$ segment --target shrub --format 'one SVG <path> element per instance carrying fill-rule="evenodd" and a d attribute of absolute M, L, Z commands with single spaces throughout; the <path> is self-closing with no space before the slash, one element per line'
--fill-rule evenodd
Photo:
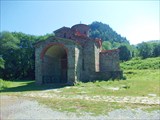
<path fill-rule="evenodd" d="M 142 59 L 144 60 L 137 58 L 135 58 L 129 61 L 121 63 L 121 68 L 124 69 L 129 69 L 127 70 L 132 69 L 140 69 L 138 70 L 145 69 L 160 69 L 160 57 L 155 57 L 157 58 L 152 58 Z"/>

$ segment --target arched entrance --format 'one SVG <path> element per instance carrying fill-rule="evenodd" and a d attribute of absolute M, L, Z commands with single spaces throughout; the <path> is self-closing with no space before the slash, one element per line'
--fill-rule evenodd
<path fill-rule="evenodd" d="M 44 83 L 67 83 L 67 69 L 68 71 L 67 65 L 68 67 L 67 53 L 66 49 L 61 45 L 57 45 L 59 44 L 55 45 L 51 45 L 44 50 L 43 52 L 43 56 L 42 60 L 43 58 L 42 69 L 42 74 L 43 72 L 42 81 Z"/>

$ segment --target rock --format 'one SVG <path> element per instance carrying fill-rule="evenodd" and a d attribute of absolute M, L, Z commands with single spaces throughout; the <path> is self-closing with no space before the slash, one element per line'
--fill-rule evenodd
<path fill-rule="evenodd" d="M 154 94 L 150 93 L 152 94 L 148 94 L 148 96 L 156 97 L 158 95 Z"/>
<path fill-rule="evenodd" d="M 114 90 L 115 91 L 121 89 L 118 87 L 111 87 L 107 89 Z"/>

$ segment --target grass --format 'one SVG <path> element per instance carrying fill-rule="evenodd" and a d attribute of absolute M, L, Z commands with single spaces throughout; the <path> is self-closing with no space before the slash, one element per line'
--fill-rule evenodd
<path fill-rule="evenodd" d="M 160 87 L 159 74 L 159 70 L 128 70 L 124 71 L 124 74 L 127 78 L 127 80 L 123 80 L 107 81 L 100 81 L 84 83 L 80 83 L 76 86 L 73 87 L 69 89 L 64 87 L 65 88 L 63 88 L 58 89 L 62 91 L 60 94 L 67 96 L 83 94 L 91 96 L 99 95 L 104 96 L 144 96 L 148 96 L 148 94 L 155 94 L 158 96 L 160 96 L 160 90 L 159 85 Z M 109 88 L 119 88 L 119 90 L 114 90 Z M 49 92 L 52 93 L 52 92 L 53 91 Z"/>
<path fill-rule="evenodd" d="M 81 114 L 86 113 L 84 112 L 91 113 L 93 115 L 106 115 L 107 113 L 116 109 L 137 109 L 141 108 L 142 110 L 149 111 L 149 112 L 154 110 L 158 110 L 160 109 L 158 105 L 148 105 L 138 104 L 120 103 L 112 103 L 101 101 L 91 101 L 87 100 L 73 99 L 56 99 L 58 98 L 53 99 L 49 98 L 45 99 L 37 98 L 37 100 L 41 103 L 46 105 L 55 110 L 63 111 L 72 112 L 79 114 Z"/>
<path fill-rule="evenodd" d="M 121 68 L 127 70 L 131 70 L 132 69 L 136 70 L 151 69 L 160 69 L 160 57 L 157 57 L 153 58 L 148 58 L 143 60 L 139 58 L 133 58 L 132 60 L 125 62 L 121 63 Z"/>
<path fill-rule="evenodd" d="M 84 95 L 92 97 L 93 96 L 121 96 L 135 96 L 152 97 L 148 95 L 150 94 L 154 94 L 158 97 L 160 97 L 160 71 L 158 66 L 160 65 L 159 62 L 160 62 L 159 58 L 151 58 L 143 60 L 137 59 L 133 59 L 133 60 L 122 63 L 121 64 L 121 65 L 124 70 L 124 75 L 126 79 L 127 80 L 119 80 L 99 81 L 84 83 L 80 82 L 74 86 L 70 87 L 68 87 L 61 85 L 52 85 L 54 84 L 40 86 L 36 85 L 34 81 L 6 81 L 1 79 L 0 82 L 0 88 L 1 92 L 0 94 L 21 95 L 26 93 L 32 93 L 32 92 L 36 93 L 40 92 L 44 90 L 52 89 L 56 89 L 61 92 L 52 91 L 44 92 L 52 95 L 63 96 L 67 97 L 67 99 L 63 98 L 47 98 L 37 97 L 33 99 L 35 99 L 39 101 L 39 102 L 48 106 L 54 109 L 61 110 L 59 111 L 78 112 L 76 113 L 87 112 L 93 113 L 96 115 L 101 114 L 105 114 L 109 111 L 111 111 L 115 109 L 123 108 L 128 109 L 140 108 L 149 111 L 156 110 L 160 109 L 158 105 L 144 105 L 140 104 L 118 103 L 110 103 L 102 101 L 94 101 L 79 99 L 72 99 L 73 96 L 79 95 Z M 114 90 L 111 88 L 117 88 L 120 90 Z M 147 63 L 147 68 L 146 66 Z"/>
<path fill-rule="evenodd" d="M 61 99 L 41 99 L 38 101 L 46 105 L 52 107 L 50 108 L 58 109 L 60 111 L 64 111 L 80 113 L 83 111 L 84 112 L 90 113 L 94 113 L 96 115 L 101 114 L 105 114 L 109 111 L 111 111 L 115 109 L 122 108 L 123 106 L 123 104 L 113 103 L 111 105 L 111 103 L 96 101 L 91 101 L 76 99 L 72 100 L 72 99 L 67 100 Z M 54 103 L 52 104 L 49 103 Z"/>
<path fill-rule="evenodd" d="M 0 89 L 2 93 L 8 92 L 12 93 L 15 92 L 19 92 L 24 93 L 22 92 L 40 91 L 42 90 L 60 88 L 58 89 L 62 92 L 57 94 L 59 94 L 67 96 L 77 95 L 84 94 L 91 96 L 97 95 L 106 96 L 148 96 L 148 94 L 155 94 L 158 96 L 160 96 L 160 79 L 159 81 L 160 75 L 159 77 L 160 73 L 159 70 L 125 70 L 124 73 L 124 77 L 125 75 L 127 79 L 125 80 L 119 80 L 111 81 L 113 80 L 107 81 L 98 81 L 98 80 L 95 82 L 81 83 L 81 82 L 76 85 L 69 88 L 67 88 L 64 86 L 48 85 L 44 85 L 40 86 L 36 85 L 34 81 L 6 81 L 0 80 Z M 113 90 L 109 88 L 119 88 L 119 90 Z M 50 93 L 56 94 L 56 93 L 51 91 Z"/>
<path fill-rule="evenodd" d="M 6 94 L 10 93 L 13 94 L 17 92 L 25 93 L 26 92 L 40 91 L 50 89 L 55 89 L 60 88 L 65 86 L 63 85 L 48 84 L 46 85 L 36 85 L 35 81 L 33 80 L 22 80 L 8 81 L 0 79 L 0 89 L 1 93 L 6 93 Z"/>
<path fill-rule="evenodd" d="M 160 110 L 159 105 L 146 105 L 138 104 L 116 103 L 112 103 L 101 101 L 94 101 L 79 99 L 72 99 L 72 97 L 77 95 L 96 96 L 96 95 L 103 96 L 140 96 L 149 97 L 148 94 L 156 94 L 159 98 L 160 96 L 160 89 L 159 70 L 126 70 L 125 69 L 124 74 L 126 76 L 126 80 L 104 81 L 100 81 L 84 83 L 79 83 L 75 86 L 68 87 L 62 86 L 57 87 L 53 85 L 49 85 L 37 86 L 34 81 L 6 81 L 0 80 L 1 84 L 1 92 L 0 94 L 5 94 L 16 95 L 21 96 L 22 94 L 35 92 L 34 93 L 42 91 L 48 89 L 56 89 L 61 92 L 49 91 L 47 92 L 48 94 L 53 95 L 63 96 L 67 97 L 67 99 L 61 98 L 47 98 L 37 97 L 33 98 L 35 99 L 40 103 L 44 104 L 53 109 L 59 110 L 60 111 L 75 112 L 78 114 L 80 114 L 84 112 L 88 112 L 93 114 L 94 115 L 104 114 L 115 109 L 121 109 L 119 108 L 129 109 L 140 108 L 149 111 L 156 110 Z M 109 88 L 114 88 L 116 87 L 120 88 L 118 89 L 120 90 L 116 90 L 108 89 Z"/>

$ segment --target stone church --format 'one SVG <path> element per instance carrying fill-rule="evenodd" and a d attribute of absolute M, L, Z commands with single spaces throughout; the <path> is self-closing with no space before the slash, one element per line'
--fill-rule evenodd
<path fill-rule="evenodd" d="M 122 76 L 122 71 L 120 70 L 119 61 L 119 53 L 118 49 L 110 50 L 102 50 L 102 40 L 97 38 L 98 39 L 93 39 L 89 37 L 89 35 L 90 27 L 84 24 L 78 24 L 71 27 L 72 28 L 64 27 L 63 27 L 55 31 L 54 32 L 54 36 L 49 37 L 49 38 L 44 41 L 40 41 L 35 44 L 35 71 L 36 83 L 39 84 L 57 83 L 64 84 L 73 85 L 77 82 L 80 81 L 85 82 L 97 80 L 107 80 L 111 78 L 123 77 Z"/>

